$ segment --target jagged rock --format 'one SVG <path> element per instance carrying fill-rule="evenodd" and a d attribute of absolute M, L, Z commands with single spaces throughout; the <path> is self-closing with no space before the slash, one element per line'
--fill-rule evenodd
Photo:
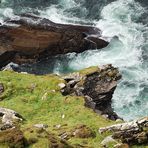
<path fill-rule="evenodd" d="M 100 114 L 104 116 L 113 120 L 115 120 L 119 118 L 115 112 L 113 110 L 111 106 L 112 98 L 112 96 L 115 90 L 117 85 L 117 81 L 121 78 L 121 74 L 120 76 L 118 69 L 109 64 L 110 65 L 106 65 L 100 68 L 94 68 L 92 71 L 91 68 L 85 71 L 87 72 L 78 72 L 61 77 L 67 82 L 67 83 L 66 87 L 63 89 L 61 91 L 63 95 L 74 94 L 80 96 L 84 96 L 85 100 L 85 106 L 92 108 L 95 112 Z M 90 69 L 90 73 L 89 71 Z"/>
<path fill-rule="evenodd" d="M 37 16 L 26 14 L 19 16 L 19 19 L 13 20 L 6 20 L 3 25 L 0 26 L 0 67 L 4 66 L 10 62 L 12 61 L 19 64 L 24 63 L 32 63 L 42 58 L 43 58 L 59 54 L 63 54 L 71 52 L 78 52 L 76 53 L 82 52 L 89 49 L 94 49 L 98 48 L 99 49 L 107 46 L 108 42 L 103 39 L 102 40 L 101 32 L 98 28 L 87 26 L 72 25 L 58 24 L 54 23 L 47 19 L 41 18 Z"/>
<path fill-rule="evenodd" d="M 6 65 L 6 66 L 2 68 L 2 71 L 13 71 L 17 69 L 18 68 L 18 64 L 13 63 L 13 62 L 10 63 Z"/>
<path fill-rule="evenodd" d="M 1 82 L 0 85 L 0 96 L 4 91 L 4 86 Z"/>
<path fill-rule="evenodd" d="M 2 125 L 3 128 L 1 129 L 4 129 L 4 127 L 14 127 L 14 123 L 16 123 L 18 121 L 22 121 L 23 119 L 21 115 L 20 115 L 16 112 L 12 110 L 0 107 L 0 117 L 2 117 L 2 121 L 3 127 Z"/>
<path fill-rule="evenodd" d="M 114 139 L 120 139 L 123 143 L 134 144 L 141 144 L 148 143 L 148 117 L 143 118 L 138 120 L 135 120 L 133 121 L 120 124 L 118 124 L 102 128 L 99 129 L 99 133 L 103 133 L 109 131 L 113 133 L 113 135 L 112 135 Z"/>

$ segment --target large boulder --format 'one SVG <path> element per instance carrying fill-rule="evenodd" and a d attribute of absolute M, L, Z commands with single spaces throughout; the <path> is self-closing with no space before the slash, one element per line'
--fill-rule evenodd
<path fill-rule="evenodd" d="M 30 62 L 31 63 L 43 58 L 59 54 L 63 54 L 71 52 L 78 52 L 76 53 L 82 52 L 89 49 L 94 49 L 98 48 L 99 49 L 107 46 L 108 42 L 103 39 L 102 40 L 101 31 L 97 28 L 89 26 L 71 25 L 59 24 L 51 22 L 50 20 L 27 14 L 19 16 L 17 19 L 11 20 L 6 20 L 3 25 L 0 26 L 0 67 L 1 67 L 7 64 L 11 61 L 12 61 L 19 64 L 20 63 Z"/>

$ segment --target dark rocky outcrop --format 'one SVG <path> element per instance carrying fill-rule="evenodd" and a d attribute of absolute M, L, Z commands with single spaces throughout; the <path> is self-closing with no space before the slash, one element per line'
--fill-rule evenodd
<path fill-rule="evenodd" d="M 45 19 L 35 16 L 27 14 L 19 16 L 19 19 L 13 20 L 6 20 L 4 24 L 0 26 L 0 67 L 1 67 L 7 64 L 12 61 L 19 64 L 27 62 L 27 63 L 31 63 L 43 58 L 56 55 L 59 54 L 65 54 L 71 52 L 78 52 L 76 53 L 82 52 L 89 49 L 94 49 L 98 48 L 99 49 L 107 46 L 108 42 L 103 39 L 102 40 L 101 32 L 98 28 L 87 26 L 72 25 L 58 24 L 54 23 L 49 20 Z"/>
<path fill-rule="evenodd" d="M 121 77 L 117 68 L 115 68 L 111 65 L 106 65 L 101 68 L 93 67 L 95 68 L 86 69 L 85 71 L 79 72 L 64 76 L 62 77 L 66 80 L 67 84 L 68 85 L 61 90 L 64 96 L 65 95 L 72 94 L 80 96 L 84 96 L 85 100 L 85 106 L 92 108 L 94 111 L 110 119 L 115 120 L 119 118 L 115 112 L 113 110 L 111 106 L 112 98 L 114 92 L 117 86 L 117 82 Z"/>

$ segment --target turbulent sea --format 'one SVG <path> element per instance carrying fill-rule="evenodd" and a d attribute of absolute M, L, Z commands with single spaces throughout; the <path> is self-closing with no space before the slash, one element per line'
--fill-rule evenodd
<path fill-rule="evenodd" d="M 103 36 L 111 38 L 111 41 L 109 46 L 101 50 L 90 50 L 80 54 L 73 53 L 63 56 L 56 57 L 52 59 L 48 59 L 34 65 L 27 66 L 26 69 L 28 71 L 37 71 L 40 73 L 47 73 L 51 72 L 58 73 L 64 73 L 81 69 L 91 66 L 107 64 L 111 63 L 115 66 L 118 67 L 123 77 L 118 86 L 113 97 L 113 102 L 112 106 L 117 114 L 126 120 L 129 120 L 148 115 L 148 1 L 146 0 L 1 0 L 0 7 L 0 23 L 3 23 L 4 19 L 9 18 L 17 18 L 17 14 L 24 13 L 33 13 L 42 17 L 47 18 L 55 22 L 61 23 L 80 24 L 91 25 L 100 28 L 102 31 Z"/>

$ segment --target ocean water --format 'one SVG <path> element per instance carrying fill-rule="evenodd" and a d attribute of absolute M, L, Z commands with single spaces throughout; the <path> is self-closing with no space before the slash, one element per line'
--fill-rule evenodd
<path fill-rule="evenodd" d="M 0 23 L 3 23 L 3 20 L 7 18 L 13 18 L 17 17 L 17 14 L 24 13 L 30 13 L 30 12 L 58 23 L 86 24 L 90 24 L 101 29 L 103 36 L 110 37 L 111 39 L 109 46 L 101 50 L 89 50 L 84 52 L 80 54 L 73 53 L 48 59 L 39 63 L 32 65 L 22 66 L 22 69 L 33 73 L 37 72 L 41 74 L 53 72 L 59 74 L 82 69 L 90 66 L 107 64 L 111 63 L 115 66 L 118 67 L 123 77 L 121 81 L 120 81 L 113 97 L 113 101 L 112 105 L 115 111 L 120 116 L 125 120 L 130 120 L 148 115 L 148 22 L 148 1 L 146 0 L 77 0 L 1 0 L 0 9 Z"/>

